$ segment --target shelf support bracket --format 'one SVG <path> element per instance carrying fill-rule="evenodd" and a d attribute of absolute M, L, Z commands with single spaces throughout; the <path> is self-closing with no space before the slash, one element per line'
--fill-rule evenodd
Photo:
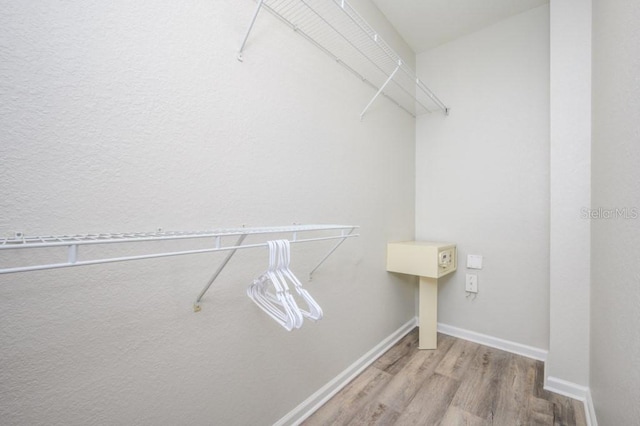
<path fill-rule="evenodd" d="M 68 246 L 68 262 L 71 266 L 72 265 L 76 263 L 78 258 L 78 248 L 77 244 L 73 244 Z"/>
<path fill-rule="evenodd" d="M 360 120 L 362 121 L 364 115 L 372 104 L 383 91 L 390 81 L 392 80 L 396 73 L 399 69 L 401 65 L 401 63 L 399 63 L 395 69 L 380 88 L 363 110 L 360 115 Z"/>
<path fill-rule="evenodd" d="M 200 303 L 202 298 L 225 267 L 237 250 L 237 249 L 230 250 L 225 258 L 214 273 L 207 284 L 201 292 L 198 297 L 194 305 L 194 312 L 199 312 L 201 309 Z M 240 235 L 235 245 L 236 247 L 241 245 L 245 238 L 246 238 L 247 234 L 242 234 L 244 235 Z"/>
<path fill-rule="evenodd" d="M 245 47 L 247 41 L 254 25 L 260 10 L 263 4 L 264 0 L 259 0 L 259 1 L 253 16 L 244 38 L 237 55 L 237 59 L 241 62 L 243 61 L 243 51 Z"/>
<path fill-rule="evenodd" d="M 313 269 L 309 274 L 309 281 L 311 281 L 314 273 L 328 258 L 353 232 L 356 229 L 352 227 L 346 235 L 344 229 L 342 232 L 342 237 L 338 243 L 327 253 L 324 257 Z"/>
<path fill-rule="evenodd" d="M 417 87 L 420 87 L 427 96 L 447 115 L 449 115 L 450 109 L 435 95 L 427 85 L 418 78 L 416 78 L 416 83 Z"/>

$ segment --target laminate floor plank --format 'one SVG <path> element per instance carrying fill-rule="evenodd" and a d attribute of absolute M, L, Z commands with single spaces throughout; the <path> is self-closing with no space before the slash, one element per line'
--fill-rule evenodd
<path fill-rule="evenodd" d="M 529 417 L 531 426 L 535 426 L 554 425 L 554 408 L 553 403 L 544 399 L 539 398 L 531 396 L 529 402 Z"/>
<path fill-rule="evenodd" d="M 453 400 L 452 404 L 480 418 L 493 422 L 500 389 L 505 379 L 502 373 L 508 369 L 509 357 L 510 354 L 493 348 L 482 346 L 476 353 L 474 358 L 470 364 L 465 378 Z"/>
<path fill-rule="evenodd" d="M 424 384 L 434 372 L 437 366 L 446 355 L 455 340 L 447 336 L 439 336 L 439 344 L 437 350 L 416 350 L 410 360 L 406 363 L 404 368 L 395 375 L 380 392 L 376 400 L 393 408 L 397 411 L 402 411 L 408 405 Z"/>
<path fill-rule="evenodd" d="M 446 412 L 457 390 L 460 385 L 460 381 L 435 373 L 425 381 L 423 385 L 407 407 L 403 411 L 395 424 L 399 426 L 416 425 L 435 425 L 440 423 Z"/>
<path fill-rule="evenodd" d="M 365 406 L 353 417 L 349 423 L 349 425 L 376 426 L 383 426 L 395 424 L 400 413 L 381 403 L 374 402 Z"/>
<path fill-rule="evenodd" d="M 549 396 L 549 400 L 553 403 L 554 407 L 554 425 L 561 426 L 571 425 L 576 424 L 578 420 L 576 414 L 576 406 L 573 401 L 567 398 L 559 398 L 554 394 Z M 583 410 L 579 410 L 579 412 L 583 412 Z"/>
<path fill-rule="evenodd" d="M 440 424 L 443 426 L 491 426 L 490 422 L 484 419 L 482 419 L 457 407 L 450 405 L 447 410 Z"/>
<path fill-rule="evenodd" d="M 391 375 L 374 367 L 369 367 L 319 409 L 308 419 L 303 423 L 306 425 L 317 425 L 322 426 L 330 424 L 343 425 L 349 424 L 352 419 L 357 415 L 359 411 L 371 401 L 372 397 L 376 395 L 392 377 Z"/>
<path fill-rule="evenodd" d="M 374 367 L 391 374 L 395 374 L 403 368 L 416 351 L 418 346 L 418 329 L 415 328 L 373 363 Z"/>
<path fill-rule="evenodd" d="M 557 426 L 587 426 L 582 402 L 544 390 L 544 363 L 446 335 L 438 334 L 438 350 L 418 350 L 417 328 L 401 340 L 306 420 L 303 425 L 363 425 L 488 426 Z"/>
<path fill-rule="evenodd" d="M 528 425 L 530 417 L 529 409 L 530 397 L 536 386 L 536 367 L 534 362 L 523 357 L 511 354 L 509 354 L 508 361 L 507 370 L 502 373 L 503 381 L 502 386 L 498 387 L 498 392 L 496 396 L 495 412 L 493 414 L 493 421 L 495 425 L 516 426 Z"/>
<path fill-rule="evenodd" d="M 481 346 L 475 343 L 459 339 L 452 339 L 454 340 L 453 344 L 446 353 L 446 355 L 438 365 L 435 372 L 456 379 L 461 379 L 463 375 L 467 373 L 467 369 L 470 363 Z"/>

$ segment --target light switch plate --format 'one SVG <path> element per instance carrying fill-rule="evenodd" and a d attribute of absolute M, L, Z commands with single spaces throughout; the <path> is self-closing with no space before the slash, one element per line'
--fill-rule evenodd
<path fill-rule="evenodd" d="M 484 256 L 478 255 L 467 255 L 467 268 L 470 269 L 482 269 L 483 257 Z"/>

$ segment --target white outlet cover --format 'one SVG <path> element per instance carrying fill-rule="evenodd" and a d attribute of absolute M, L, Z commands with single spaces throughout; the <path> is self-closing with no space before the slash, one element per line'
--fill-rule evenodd
<path fill-rule="evenodd" d="M 478 293 L 478 276 L 474 274 L 466 274 L 465 291 L 469 293 Z"/>
<path fill-rule="evenodd" d="M 467 255 L 467 268 L 470 269 L 482 269 L 483 257 L 482 255 Z"/>

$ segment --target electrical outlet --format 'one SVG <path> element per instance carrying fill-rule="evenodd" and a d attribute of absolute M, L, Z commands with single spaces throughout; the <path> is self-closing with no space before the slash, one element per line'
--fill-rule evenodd
<path fill-rule="evenodd" d="M 478 293 L 478 279 L 477 275 L 473 274 L 466 274 L 466 278 L 465 291 L 471 293 Z"/>

